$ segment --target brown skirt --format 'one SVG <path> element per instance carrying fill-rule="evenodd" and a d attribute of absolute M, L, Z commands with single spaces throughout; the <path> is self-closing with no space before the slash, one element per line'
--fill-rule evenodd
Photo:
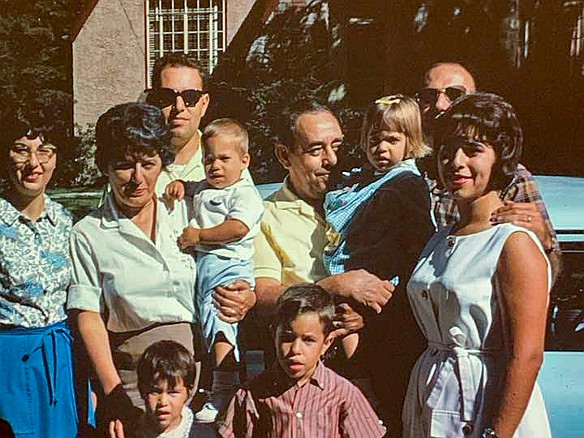
<path fill-rule="evenodd" d="M 131 399 L 134 406 L 144 409 L 144 402 L 139 393 L 137 383 L 137 364 L 143 352 L 153 343 L 163 340 L 173 340 L 183 345 L 195 357 L 196 367 L 196 376 L 193 394 L 197 391 L 201 368 L 200 356 L 201 352 L 200 336 L 196 326 L 189 323 L 174 323 L 172 324 L 158 324 L 139 331 L 115 333 L 109 331 L 109 339 L 114 363 L 126 392 Z"/>

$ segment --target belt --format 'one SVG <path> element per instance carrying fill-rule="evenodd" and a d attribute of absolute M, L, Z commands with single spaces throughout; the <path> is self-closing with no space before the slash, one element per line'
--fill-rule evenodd
<path fill-rule="evenodd" d="M 489 349 L 470 349 L 463 347 L 466 339 L 466 336 L 459 327 L 454 327 L 449 330 L 453 343 L 449 344 L 431 341 L 428 342 L 428 348 L 449 352 L 454 359 L 458 367 L 458 373 L 453 370 L 458 379 L 460 389 L 461 413 L 462 421 L 469 422 L 473 421 L 475 410 L 475 382 L 471 381 L 473 378 L 469 356 L 490 357 L 496 357 L 503 353 L 501 350 Z M 449 374 L 451 371 L 448 367 L 444 367 L 439 373 Z M 429 397 L 432 397 L 441 387 L 434 387 L 431 391 Z"/>

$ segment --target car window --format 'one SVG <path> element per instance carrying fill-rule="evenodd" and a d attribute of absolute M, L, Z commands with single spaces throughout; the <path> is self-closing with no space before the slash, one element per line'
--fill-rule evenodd
<path fill-rule="evenodd" d="M 579 242 L 562 245 L 562 270 L 551 293 L 546 341 L 546 350 L 550 351 L 559 350 L 584 351 L 584 242 Z"/>

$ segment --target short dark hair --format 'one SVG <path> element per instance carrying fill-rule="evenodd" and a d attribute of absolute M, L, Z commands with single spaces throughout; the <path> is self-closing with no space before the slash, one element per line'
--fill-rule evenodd
<path fill-rule="evenodd" d="M 206 74 L 199 61 L 181 52 L 171 52 L 157 59 L 152 70 L 151 80 L 152 88 L 160 88 L 161 84 L 161 74 L 164 69 L 168 67 L 189 67 L 197 70 L 203 82 L 203 91 L 206 80 Z"/>
<path fill-rule="evenodd" d="M 522 153 L 523 135 L 520 124 L 513 106 L 498 95 L 487 93 L 474 93 L 455 102 L 437 121 L 437 128 L 434 138 L 434 152 L 438 152 L 442 144 L 456 137 L 469 138 L 483 142 L 491 146 L 495 152 L 497 159 L 494 165 L 490 183 L 490 187 L 496 190 L 505 188 L 512 180 L 517 168 Z"/>
<path fill-rule="evenodd" d="M 51 105 L 44 105 L 26 102 L 25 101 L 19 102 L 6 97 L 7 102 L 0 115 L 0 180 L 7 179 L 8 167 L 7 165 L 10 148 L 15 141 L 23 137 L 33 140 L 40 136 L 44 142 L 50 143 L 59 148 L 67 149 L 70 145 L 71 137 L 64 121 L 56 119 L 55 110 Z"/>
<path fill-rule="evenodd" d="M 306 313 L 311 312 L 317 313 L 324 328 L 324 335 L 327 336 L 333 329 L 333 323 L 335 312 L 334 300 L 331 295 L 320 286 L 312 283 L 304 283 L 288 287 L 277 300 L 277 306 L 274 329 L 286 324 L 290 323 L 299 316 Z"/>
<path fill-rule="evenodd" d="M 137 367 L 138 383 L 138 388 L 143 399 L 154 381 L 165 379 L 169 387 L 173 387 L 178 383 L 178 379 L 181 378 L 184 385 L 190 392 L 194 387 L 196 376 L 195 362 L 192 354 L 182 345 L 177 342 L 170 340 L 162 340 L 151 345 L 145 350 L 140 359 Z"/>
<path fill-rule="evenodd" d="M 236 120 L 231 118 L 221 118 L 213 121 L 206 126 L 202 135 L 201 142 L 204 149 L 208 140 L 209 139 L 219 134 L 231 135 L 237 138 L 239 142 L 239 150 L 242 156 L 249 152 L 249 136 L 247 131 L 243 124 Z"/>
<path fill-rule="evenodd" d="M 171 145 L 171 133 L 161 110 L 155 106 L 139 103 L 124 103 L 113 107 L 99 117 L 96 127 L 96 164 L 103 173 L 107 173 L 109 165 L 132 153 L 142 153 L 152 156 L 158 153 L 164 167 L 174 162 L 174 152 Z"/>
<path fill-rule="evenodd" d="M 63 145 L 61 144 L 69 139 L 65 126 L 63 122 L 59 120 L 55 120 L 54 113 L 54 109 L 49 106 L 30 105 L 13 102 L 2 113 L 0 117 L 0 142 L 2 147 L 10 145 L 16 140 L 23 137 L 34 139 L 41 135 L 45 141 L 53 143 L 58 147 Z"/>
<path fill-rule="evenodd" d="M 305 114 L 313 114 L 323 112 L 328 113 L 338 119 L 334 112 L 327 106 L 319 102 L 308 99 L 304 99 L 293 102 L 289 107 L 285 108 L 282 112 L 276 119 L 273 127 L 274 137 L 274 142 L 285 146 L 290 149 L 295 147 L 296 143 L 297 130 L 298 126 L 298 119 Z"/>

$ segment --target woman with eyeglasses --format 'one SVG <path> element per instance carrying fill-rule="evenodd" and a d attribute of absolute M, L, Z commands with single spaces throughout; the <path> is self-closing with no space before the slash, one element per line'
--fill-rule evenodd
<path fill-rule="evenodd" d="M 491 213 L 503 204 L 498 193 L 506 187 L 515 172 L 522 150 L 522 132 L 513 107 L 497 95 L 476 93 L 456 102 L 442 117 L 434 138 L 434 146 L 438 153 L 438 170 L 442 184 L 453 196 L 460 212 L 460 221 L 437 232 L 426 245 L 408 284 L 408 296 L 418 323 L 429 344 L 417 362 L 411 376 L 404 409 L 404 437 L 546 438 L 551 436 L 544 404 L 536 379 L 543 356 L 548 297 L 551 280 L 550 264 L 537 236 L 529 230 L 510 223 L 494 224 L 490 222 Z"/>
<path fill-rule="evenodd" d="M 61 145 L 66 138 L 64 131 L 57 128 L 50 118 L 53 109 L 31 108 L 23 106 L 7 111 L 0 121 L 0 136 L 3 164 L 1 168 L 7 184 L 0 201 L 0 358 L 2 365 L 0 376 L 0 417 L 9 423 L 16 437 L 29 436 L 77 437 L 78 422 L 73 374 L 72 345 L 65 309 L 67 290 L 70 283 L 71 266 L 68 251 L 68 240 L 72 225 L 72 215 L 45 194 L 57 163 L 57 145 Z"/>

